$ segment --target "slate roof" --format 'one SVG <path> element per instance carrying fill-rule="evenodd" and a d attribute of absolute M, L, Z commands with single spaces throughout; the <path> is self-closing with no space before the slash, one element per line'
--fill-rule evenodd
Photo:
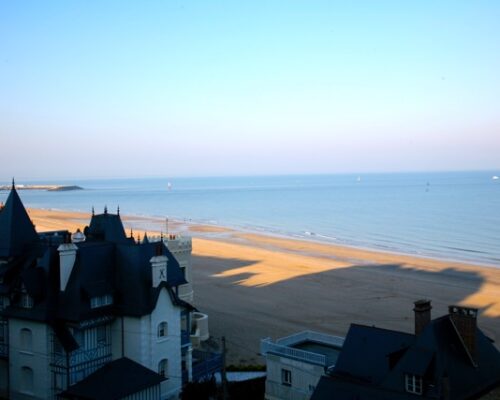
<path fill-rule="evenodd" d="M 159 293 L 166 289 L 174 305 L 191 310 L 195 308 L 180 299 L 176 294 L 177 286 L 187 283 L 178 262 L 164 243 L 136 243 L 132 238 L 127 238 L 119 215 L 105 214 L 93 216 L 89 228 L 87 241 L 76 243 L 77 249 L 75 262 L 71 274 L 64 291 L 60 291 L 60 256 L 57 248 L 64 238 L 69 238 L 69 232 L 57 232 L 57 238 L 45 233 L 33 238 L 26 225 L 34 229 L 14 188 L 1 214 L 3 227 L 10 225 L 13 230 L 7 232 L 11 237 L 24 239 L 16 241 L 22 245 L 13 246 L 24 250 L 16 257 L 9 257 L 6 264 L 0 265 L 0 274 L 3 278 L 0 284 L 0 293 L 11 294 L 13 302 L 1 313 L 5 316 L 46 322 L 53 326 L 64 346 L 70 348 L 74 345 L 65 330 L 66 323 L 78 323 L 89 320 L 110 319 L 121 315 L 138 316 L 149 314 L 155 307 Z M 167 280 L 156 288 L 152 288 L 152 276 L 150 259 L 160 253 L 167 257 Z M 92 309 L 90 305 L 90 298 L 108 295 L 113 296 L 113 304 Z M 33 298 L 34 304 L 33 308 L 20 308 L 17 303 L 24 289 Z M 0 231 L 0 242 L 9 244 L 8 254 L 13 255 L 10 244 L 13 240 L 4 238 L 6 230 Z"/>
<path fill-rule="evenodd" d="M 30 244 L 37 240 L 38 236 L 34 227 L 18 195 L 16 190 L 13 186 L 4 206 L 0 211 L 0 258 L 7 258 L 21 255 L 24 249 Z"/>
<path fill-rule="evenodd" d="M 159 385 L 165 378 L 135 362 L 127 358 L 123 357 L 107 364 L 96 371 L 83 380 L 70 387 L 59 396 L 67 399 L 98 400 L 117 400 L 154 386 Z"/>
<path fill-rule="evenodd" d="M 352 376 L 368 383 L 379 383 L 385 376 L 389 370 L 389 354 L 397 354 L 398 351 L 405 350 L 413 343 L 415 339 L 414 335 L 396 331 L 356 324 L 352 324 L 345 339 L 343 346 L 336 363 L 335 370 L 339 375 Z"/>
<path fill-rule="evenodd" d="M 449 398 L 458 400 L 473 399 L 500 384 L 500 353 L 480 329 L 476 328 L 476 366 L 472 364 L 459 333 L 454 327 L 450 317 L 446 315 L 430 322 L 419 336 L 360 325 L 351 325 L 336 365 L 330 374 L 321 378 L 310 400 L 367 400 L 416 399 L 414 395 L 405 392 L 405 374 L 422 376 L 424 392 L 419 398 L 424 399 L 442 398 L 445 392 L 449 392 Z"/>

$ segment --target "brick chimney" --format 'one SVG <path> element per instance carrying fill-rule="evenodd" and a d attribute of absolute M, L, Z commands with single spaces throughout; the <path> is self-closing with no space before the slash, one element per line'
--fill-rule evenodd
<path fill-rule="evenodd" d="M 414 302 L 414 309 L 413 309 L 415 317 L 415 335 L 419 335 L 431 321 L 431 310 L 432 308 L 430 300 L 422 299 Z"/>
<path fill-rule="evenodd" d="M 476 365 L 476 341 L 477 317 L 478 309 L 453 305 L 449 307 L 449 316 L 466 349 L 468 354 L 470 357 L 473 364 Z"/>

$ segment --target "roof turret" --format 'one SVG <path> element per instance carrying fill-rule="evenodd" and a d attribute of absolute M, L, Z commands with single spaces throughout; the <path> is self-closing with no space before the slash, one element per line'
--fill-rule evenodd
<path fill-rule="evenodd" d="M 5 205 L 0 211 L 0 257 L 8 257 L 20 255 L 26 245 L 35 241 L 38 237 L 35 228 L 28 215 L 16 190 L 14 181 L 13 179 L 11 191 L 6 201 Z"/>

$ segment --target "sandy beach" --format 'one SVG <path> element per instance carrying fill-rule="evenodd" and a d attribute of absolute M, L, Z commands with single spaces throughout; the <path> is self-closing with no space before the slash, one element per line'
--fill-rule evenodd
<path fill-rule="evenodd" d="M 307 329 L 344 336 L 352 322 L 412 332 L 413 328 L 413 301 L 423 298 L 432 299 L 433 317 L 446 314 L 448 305 L 457 304 L 480 308 L 479 327 L 500 345 L 500 266 L 482 266 L 359 249 L 250 233 L 221 227 L 190 224 L 178 221 L 169 221 L 169 232 L 193 236 L 193 282 L 195 293 L 195 305 L 203 312 L 208 313 L 211 334 L 216 338 L 227 336 L 229 364 L 253 364 L 262 363 L 259 353 L 260 339 L 266 337 L 276 338 Z M 72 231 L 83 228 L 90 221 L 90 214 L 47 210 L 29 209 L 29 213 L 38 231 L 65 229 Z M 157 234 L 165 226 L 162 219 L 122 216 L 126 231 L 133 229 L 134 237 L 143 236 L 145 229 L 150 234 Z"/>

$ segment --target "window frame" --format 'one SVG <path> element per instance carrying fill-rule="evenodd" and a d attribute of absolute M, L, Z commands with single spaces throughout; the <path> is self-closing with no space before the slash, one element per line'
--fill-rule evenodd
<path fill-rule="evenodd" d="M 163 340 L 167 338 L 168 336 L 168 325 L 167 321 L 162 321 L 158 324 L 157 329 L 157 339 L 159 340 Z"/>
<path fill-rule="evenodd" d="M 423 381 L 422 377 L 417 375 L 411 374 L 405 374 L 405 388 L 406 392 L 417 395 L 422 395 L 423 393 Z"/>
<path fill-rule="evenodd" d="M 288 369 L 282 368 L 281 371 L 281 381 L 282 385 L 288 386 L 292 386 L 292 371 Z"/>
<path fill-rule="evenodd" d="M 33 354 L 33 334 L 31 329 L 25 327 L 20 329 L 20 336 L 19 336 L 21 352 Z"/>
<path fill-rule="evenodd" d="M 166 358 L 162 359 L 161 359 L 158 364 L 158 374 L 163 377 L 167 379 L 168 379 L 168 359 Z"/>
<path fill-rule="evenodd" d="M 20 392 L 28 394 L 33 394 L 34 392 L 34 380 L 35 382 L 33 368 L 32 368 L 28 366 L 23 366 L 19 369 L 21 370 L 20 379 L 22 388 L 21 388 Z"/>

